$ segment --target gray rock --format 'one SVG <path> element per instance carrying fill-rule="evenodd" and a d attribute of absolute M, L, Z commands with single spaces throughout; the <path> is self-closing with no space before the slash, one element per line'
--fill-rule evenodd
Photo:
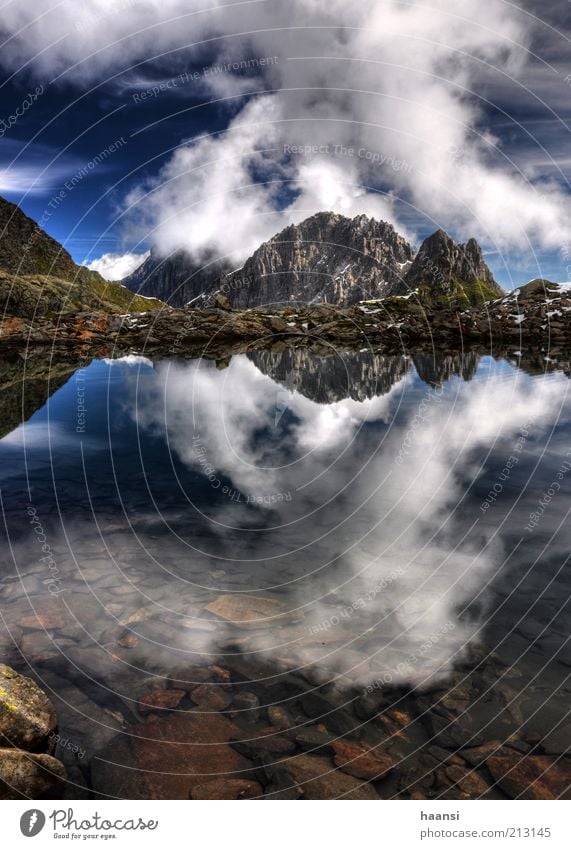
<path fill-rule="evenodd" d="M 436 300 L 463 297 L 470 303 L 484 300 L 503 295 L 503 289 L 496 283 L 491 272 L 483 259 L 482 251 L 476 240 L 471 239 L 464 245 L 458 245 L 444 230 L 438 230 L 423 242 L 411 266 L 396 293 L 405 294 L 418 290 L 424 295 Z"/>

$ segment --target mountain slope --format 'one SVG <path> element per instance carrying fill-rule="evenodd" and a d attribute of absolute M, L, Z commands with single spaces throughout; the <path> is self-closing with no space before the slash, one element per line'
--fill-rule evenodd
<path fill-rule="evenodd" d="M 107 312 L 138 312 L 153 309 L 161 305 L 160 301 L 147 299 L 135 295 L 121 284 L 108 282 L 97 273 L 75 263 L 69 253 L 54 239 L 44 231 L 16 205 L 0 197 L 0 309 L 4 316 L 28 317 L 86 310 L 99 310 Z"/>
<path fill-rule="evenodd" d="M 157 300 L 144 298 L 134 294 L 121 285 L 103 280 L 79 280 L 69 281 L 49 275 L 37 275 L 17 276 L 0 270 L 0 317 L 11 316 L 21 318 L 53 317 L 66 313 L 77 313 L 85 311 L 99 311 L 109 313 L 143 312 L 160 307 L 162 303 Z"/>
<path fill-rule="evenodd" d="M 218 261 L 197 266 L 189 254 L 181 250 L 168 257 L 162 257 L 154 251 L 132 274 L 122 280 L 122 284 L 132 291 L 144 296 L 158 298 L 173 307 L 181 306 L 213 290 L 215 282 L 230 270 L 226 264 Z"/>
<path fill-rule="evenodd" d="M 79 277 L 83 280 L 94 279 L 94 274 L 99 279 L 99 275 L 75 263 L 69 253 L 54 239 L 44 231 L 16 205 L 0 197 L 0 268 L 10 273 L 24 276 L 32 274 L 49 275 L 63 279 L 70 280 Z"/>

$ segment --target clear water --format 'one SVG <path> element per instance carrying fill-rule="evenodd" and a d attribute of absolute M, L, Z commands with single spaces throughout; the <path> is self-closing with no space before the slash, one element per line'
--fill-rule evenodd
<path fill-rule="evenodd" d="M 434 743 L 453 751 L 494 740 L 516 742 L 521 750 L 560 755 L 569 743 L 569 523 L 571 438 L 568 376 L 559 371 L 531 376 L 511 362 L 482 358 L 379 357 L 366 352 L 320 358 L 304 352 L 234 356 L 229 362 L 128 359 L 94 362 L 72 375 L 28 420 L 0 440 L 0 485 L 6 538 L 2 570 L 2 660 L 37 678 L 55 699 L 60 717 L 58 753 L 69 767 L 68 795 L 126 795 L 119 772 L 134 755 L 120 749 L 148 719 L 138 700 L 150 689 L 209 679 L 236 701 L 200 709 L 206 715 L 219 712 L 259 734 L 273 724 L 264 710 L 273 703 L 289 711 L 294 729 L 316 727 L 386 748 L 398 761 L 420 768 Z M 410 773 L 396 770 L 391 779 L 376 783 L 376 793 L 387 798 L 410 793 Z M 251 711 L 235 695 L 254 692 L 260 705 Z M 171 717 L 197 708 L 187 694 Z M 459 718 L 452 733 L 441 726 L 446 713 Z M 200 731 L 205 744 L 219 743 L 207 725 Z M 432 787 L 421 792 L 437 796 L 456 791 Z M 146 794 L 162 769 L 160 764 L 147 782 Z M 211 775 L 221 775 L 213 753 Z"/>

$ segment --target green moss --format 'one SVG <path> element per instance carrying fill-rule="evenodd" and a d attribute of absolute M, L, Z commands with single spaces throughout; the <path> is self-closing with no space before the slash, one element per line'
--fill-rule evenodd
<path fill-rule="evenodd" d="M 399 315 L 422 314 L 423 308 L 418 302 L 414 294 L 411 296 L 390 296 L 378 302 L 379 307 Z"/>
<path fill-rule="evenodd" d="M 127 312 L 143 312 L 155 309 L 163 305 L 163 302 L 157 299 L 149 299 L 136 294 L 120 284 L 106 281 L 101 277 L 101 282 L 97 281 L 90 281 L 88 285 L 98 294 L 102 301 L 118 307 Z"/>
<path fill-rule="evenodd" d="M 440 290 L 435 292 L 433 285 L 419 285 L 418 300 L 425 305 L 458 308 L 467 308 L 481 305 L 485 302 L 495 299 L 498 295 L 484 280 L 476 279 L 470 282 L 453 279 L 449 282 L 447 293 Z"/>
<path fill-rule="evenodd" d="M 32 319 L 33 315 L 56 319 L 58 315 L 88 311 L 100 311 L 108 313 L 144 312 L 162 307 L 162 301 L 144 298 L 131 292 L 119 284 L 106 281 L 97 274 L 85 269 L 86 274 L 80 274 L 76 280 L 70 281 L 49 275 L 16 276 L 0 270 L 0 307 L 5 315 Z"/>

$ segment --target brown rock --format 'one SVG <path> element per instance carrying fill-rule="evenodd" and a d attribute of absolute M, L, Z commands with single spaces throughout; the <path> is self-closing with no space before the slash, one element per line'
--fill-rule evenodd
<path fill-rule="evenodd" d="M 168 680 L 175 689 L 183 689 L 189 691 L 198 684 L 211 680 L 212 674 L 210 670 L 204 666 L 199 666 L 185 667 L 187 666 L 174 670 L 170 675 Z"/>
<path fill-rule="evenodd" d="M 219 309 L 226 311 L 230 311 L 232 308 L 229 300 L 227 296 L 221 293 L 217 293 L 214 298 L 214 306 Z"/>
<path fill-rule="evenodd" d="M 366 800 L 380 799 L 373 787 L 362 783 L 355 778 L 334 768 L 329 760 L 325 758 L 303 754 L 282 762 L 283 767 L 292 778 L 292 786 L 296 786 L 303 793 L 303 798 L 311 800 L 343 799 Z"/>
<path fill-rule="evenodd" d="M 267 708 L 268 717 L 273 726 L 284 729 L 291 728 L 294 724 L 294 722 L 286 709 L 280 706 L 272 705 Z"/>
<path fill-rule="evenodd" d="M 111 786 L 115 797 L 133 799 L 188 799 L 192 789 L 216 779 L 244 778 L 243 772 L 253 765 L 228 744 L 229 739 L 238 739 L 243 735 L 238 727 L 223 715 L 215 713 L 197 713 L 190 711 L 156 718 L 155 722 L 129 727 L 129 734 L 115 738 L 106 752 L 92 760 L 91 774 L 94 790 L 106 793 Z"/>
<path fill-rule="evenodd" d="M 201 710 L 208 711 L 220 711 L 227 707 L 232 701 L 232 695 L 219 685 L 205 683 L 193 688 L 191 692 L 191 697 L 193 701 Z"/>
<path fill-rule="evenodd" d="M 237 692 L 233 697 L 232 704 L 233 712 L 230 716 L 234 717 L 239 717 L 249 722 L 256 722 L 259 716 L 260 710 L 260 701 L 257 695 L 253 692 L 241 690 Z"/>
<path fill-rule="evenodd" d="M 290 329 L 287 324 L 283 319 L 276 317 L 271 317 L 269 321 L 269 325 L 272 330 L 277 333 L 281 333 L 286 332 Z"/>
<path fill-rule="evenodd" d="M 279 729 L 272 727 L 268 727 L 256 733 L 255 737 L 253 736 L 233 744 L 236 749 L 247 756 L 252 757 L 259 752 L 268 753 L 274 756 L 291 754 L 296 750 L 296 746 L 295 742 L 284 736 L 279 733 Z"/>
<path fill-rule="evenodd" d="M 143 621 L 149 618 L 150 612 L 147 607 L 142 606 L 127 618 L 124 624 L 129 625 L 139 622 Z"/>
<path fill-rule="evenodd" d="M 140 713 L 145 714 L 157 710 L 171 710 L 176 708 L 185 695 L 185 691 L 176 689 L 155 689 L 141 697 L 139 701 L 138 706 Z"/>
<path fill-rule="evenodd" d="M 57 723 L 56 710 L 50 699 L 30 678 L 20 675 L 8 666 L 0 664 L 0 732 L 12 745 L 32 750 L 46 749 L 49 735 L 55 730 Z"/>
<path fill-rule="evenodd" d="M 139 642 L 139 638 L 135 634 L 131 632 L 127 632 L 118 639 L 118 643 L 121 647 L 126 648 L 133 648 L 137 646 Z"/>
<path fill-rule="evenodd" d="M 494 779 L 505 794 L 510 798 L 528 799 L 530 800 L 571 799 L 571 768 L 569 761 L 545 756 L 523 756 L 519 753 L 503 748 L 499 754 L 487 758 L 486 765 Z"/>
<path fill-rule="evenodd" d="M 464 760 L 472 766 L 476 767 L 485 762 L 488 757 L 499 752 L 502 747 L 502 743 L 498 740 L 494 740 L 477 747 L 473 747 L 461 750 L 461 755 Z"/>
<path fill-rule="evenodd" d="M 491 789 L 487 781 L 480 775 L 474 771 L 458 765 L 452 765 L 444 769 L 444 773 L 446 777 L 451 783 L 455 785 L 455 790 L 458 791 L 456 798 L 477 799 L 486 796 Z"/>
<path fill-rule="evenodd" d="M 0 749 L 0 799 L 18 799 L 22 798 L 37 799 L 54 788 L 62 781 L 66 779 L 66 772 L 62 763 L 48 754 L 32 754 L 19 749 L 12 748 L 8 749 Z"/>
<path fill-rule="evenodd" d="M 275 599 L 242 594 L 238 595 L 221 595 L 213 602 L 206 606 L 206 610 L 225 620 L 243 627 L 271 627 L 274 621 L 288 615 L 284 604 Z"/>
<path fill-rule="evenodd" d="M 31 599 L 32 611 L 23 615 L 19 620 L 19 624 L 25 628 L 40 630 L 51 630 L 65 627 L 66 623 L 65 607 L 59 599 L 51 596 Z"/>
<path fill-rule="evenodd" d="M 51 658 L 57 657 L 60 653 L 59 646 L 66 646 L 66 641 L 59 639 L 56 644 L 45 631 L 34 630 L 23 635 L 19 643 L 19 647 L 22 654 L 30 664 L 41 663 Z"/>
<path fill-rule="evenodd" d="M 231 681 L 231 673 L 229 670 L 222 667 L 216 664 L 210 665 L 210 671 L 216 680 L 223 683 L 227 683 Z"/>
<path fill-rule="evenodd" d="M 344 740 L 336 740 L 331 744 L 334 751 L 334 762 L 342 771 L 357 778 L 369 780 L 374 780 L 384 777 L 394 768 L 395 763 L 392 757 L 385 753 L 374 750 L 370 750 L 358 743 Z"/>
<path fill-rule="evenodd" d="M 262 786 L 256 781 L 245 779 L 215 779 L 215 780 L 200 784 L 190 790 L 190 798 L 194 800 L 228 800 L 251 799 L 256 798 L 261 796 L 263 792 Z"/>
<path fill-rule="evenodd" d="M 319 755 L 329 754 L 333 753 L 332 743 L 335 741 L 335 737 L 327 730 L 325 726 L 318 725 L 316 726 L 307 726 L 296 732 L 295 736 L 296 744 L 304 751 L 320 750 Z"/>

